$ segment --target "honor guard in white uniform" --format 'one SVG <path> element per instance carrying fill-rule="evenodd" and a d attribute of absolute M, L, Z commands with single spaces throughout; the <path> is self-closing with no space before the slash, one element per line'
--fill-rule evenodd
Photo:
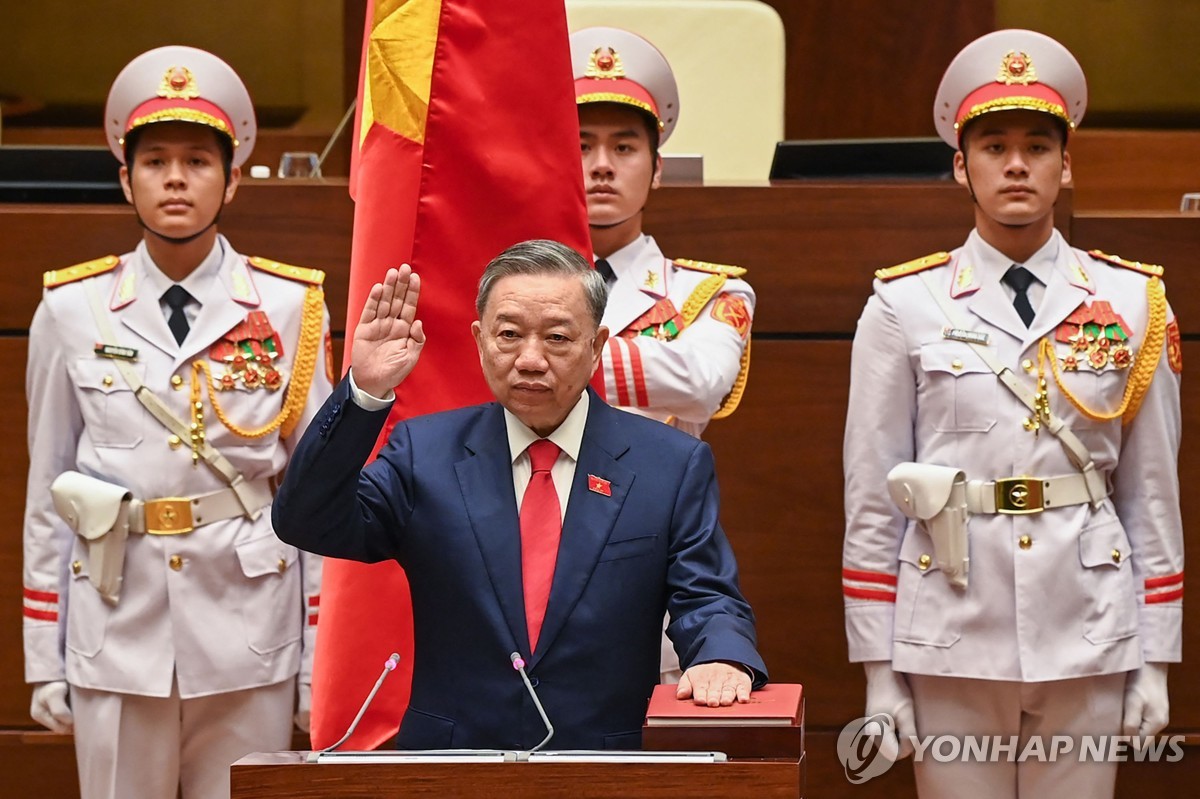
<path fill-rule="evenodd" d="M 1067 139 L 1085 113 L 1086 83 L 1078 63 L 1059 42 L 1031 31 L 1005 30 L 986 35 L 966 47 L 950 64 L 937 95 L 933 114 L 939 135 L 956 149 L 953 174 L 974 201 L 976 227 L 962 247 L 880 270 L 854 338 L 851 385 L 844 447 L 846 528 L 842 577 L 850 658 L 867 668 L 867 716 L 877 718 L 882 753 L 903 756 L 912 751 L 910 736 L 990 736 L 1018 742 L 1014 752 L 985 762 L 939 762 L 927 752 L 914 766 L 921 797 L 1009 797 L 1112 796 L 1116 763 L 1080 762 L 1082 735 L 1153 735 L 1168 723 L 1166 664 L 1181 660 L 1183 553 L 1176 458 L 1180 440 L 1180 351 L 1178 326 L 1166 300 L 1161 267 L 1074 248 L 1053 228 L 1053 203 L 1072 175 Z M 1070 736 L 1074 747 L 1068 756 L 1017 758 L 1036 737 L 1048 752 L 1053 736 Z"/>
<path fill-rule="evenodd" d="M 711 419 L 722 418 L 735 411 L 747 383 L 750 360 L 750 331 L 756 298 L 742 267 L 665 257 L 652 237 L 642 231 L 643 212 L 651 190 L 660 186 L 662 162 L 658 147 L 670 137 L 680 114 L 678 89 L 669 63 L 654 45 L 629 31 L 591 26 L 570 35 L 571 56 L 580 121 L 582 165 L 595 267 L 605 276 L 610 292 L 603 323 L 612 332 L 592 386 L 612 405 L 661 420 L 699 438 Z M 677 682 L 680 675 L 678 658 L 668 638 L 663 635 L 661 673 L 664 682 Z"/>
<path fill-rule="evenodd" d="M 240 255 L 217 230 L 219 211 L 232 199 L 257 131 L 248 90 L 230 66 L 207 52 L 187 47 L 162 47 L 138 56 L 115 78 L 104 119 L 109 146 L 121 163 L 121 182 L 145 232 L 135 251 L 45 273 L 45 294 L 31 325 L 27 374 L 30 467 L 24 529 L 24 636 L 26 680 L 33 684 L 32 718 L 58 732 L 74 731 L 83 799 L 210 799 L 229 795 L 229 764 L 248 752 L 289 748 L 294 720 L 305 725 L 319 600 L 320 560 L 279 541 L 270 526 L 271 481 L 285 468 L 290 449 L 332 388 L 331 346 L 320 271 Z"/>

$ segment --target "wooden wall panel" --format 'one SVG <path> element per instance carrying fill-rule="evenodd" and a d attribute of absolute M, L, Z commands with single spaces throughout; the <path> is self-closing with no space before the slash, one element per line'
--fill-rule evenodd
<path fill-rule="evenodd" d="M 786 35 L 786 134 L 788 138 L 830 138 L 933 135 L 932 100 L 945 69 L 959 49 L 977 37 L 994 29 L 995 7 L 993 0 L 963 3 L 950 0 L 916 3 L 905 0 L 766 0 L 781 15 Z"/>
<path fill-rule="evenodd" d="M 1070 140 L 1076 209 L 1090 211 L 1143 211 L 1174 212 L 1179 210 L 1182 193 L 1200 191 L 1200 177 L 1193 166 L 1200 162 L 1200 131 L 1192 130 L 1155 131 L 1092 129 L 1086 123 Z"/>

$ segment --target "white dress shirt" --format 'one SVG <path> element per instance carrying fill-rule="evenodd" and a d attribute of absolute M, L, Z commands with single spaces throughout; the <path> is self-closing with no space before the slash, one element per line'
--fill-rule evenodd
<path fill-rule="evenodd" d="M 1021 266 L 1027 269 L 1035 278 L 1028 287 L 1026 294 L 1035 313 L 1042 305 L 1047 287 L 1054 272 L 1058 256 L 1060 238 L 1052 234 L 1045 244 L 1024 263 L 1017 263 L 979 237 L 976 244 L 977 267 L 982 275 L 1000 282 L 1006 294 L 1011 300 L 1015 298 L 1015 290 L 1002 280 L 1012 266 Z"/>
<path fill-rule="evenodd" d="M 194 325 L 213 285 L 216 283 L 224 256 L 221 240 L 218 238 L 210 252 L 195 270 L 178 283 L 190 294 L 191 298 L 183 307 L 184 314 L 190 326 Z M 146 269 L 146 280 L 150 286 L 145 295 L 157 297 L 165 320 L 169 320 L 173 309 L 161 298 L 175 282 L 166 276 L 147 254 L 147 261 L 151 268 Z"/>

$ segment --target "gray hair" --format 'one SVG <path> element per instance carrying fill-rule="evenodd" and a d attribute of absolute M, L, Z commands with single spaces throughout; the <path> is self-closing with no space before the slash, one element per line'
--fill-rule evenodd
<path fill-rule="evenodd" d="M 584 257 L 572 248 L 553 240 L 537 239 L 519 243 L 508 248 L 497 256 L 488 264 L 480 278 L 476 303 L 476 310 L 481 320 L 492 289 L 500 279 L 515 275 L 544 275 L 579 276 L 594 325 L 599 328 L 604 312 L 609 292 L 603 278 Z"/>

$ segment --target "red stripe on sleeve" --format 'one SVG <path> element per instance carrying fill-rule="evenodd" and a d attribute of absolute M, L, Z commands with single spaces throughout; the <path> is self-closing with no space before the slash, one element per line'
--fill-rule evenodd
<path fill-rule="evenodd" d="M 34 619 L 53 622 L 58 622 L 58 613 L 55 611 L 51 611 L 36 609 L 25 607 L 23 611 L 24 616 Z"/>
<path fill-rule="evenodd" d="M 844 568 L 842 572 L 843 579 L 847 579 L 893 586 L 897 585 L 897 578 L 895 575 Z"/>
<path fill-rule="evenodd" d="M 617 405 L 622 406 L 629 406 L 630 404 L 623 360 L 621 353 L 618 339 L 609 339 L 609 344 L 612 360 L 614 381 L 617 389 Z"/>
<path fill-rule="evenodd" d="M 24 598 L 28 600 L 51 603 L 56 603 L 60 600 L 58 594 L 55 592 L 40 591 L 26 588 L 23 591 Z"/>
<path fill-rule="evenodd" d="M 1145 580 L 1145 588 L 1149 590 L 1182 583 L 1184 579 L 1184 571 L 1176 574 L 1151 578 Z"/>
<path fill-rule="evenodd" d="M 307 603 L 309 607 L 319 607 L 320 603 L 320 594 L 316 595 L 312 595 L 307 598 Z"/>
<path fill-rule="evenodd" d="M 637 407 L 649 407 L 650 403 L 648 397 L 641 356 L 636 342 L 629 340 L 628 345 L 636 397 Z"/>
<path fill-rule="evenodd" d="M 1151 604 L 1163 603 L 1182 598 L 1184 590 L 1181 588 L 1176 590 L 1157 594 L 1149 594 L 1145 596 L 1145 604 Z"/>
<path fill-rule="evenodd" d="M 894 603 L 897 595 L 893 592 L 867 589 L 862 589 L 850 586 L 844 586 L 843 591 L 844 595 L 851 598 L 881 601 Z"/>

